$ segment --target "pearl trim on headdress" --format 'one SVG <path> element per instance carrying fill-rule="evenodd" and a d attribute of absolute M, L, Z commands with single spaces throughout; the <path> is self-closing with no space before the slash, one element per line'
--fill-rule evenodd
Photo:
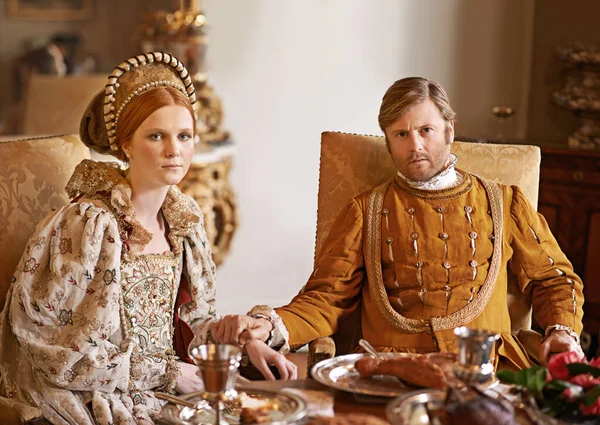
<path fill-rule="evenodd" d="M 190 76 L 184 65 L 175 57 L 166 53 L 158 52 L 154 52 L 130 58 L 117 66 L 109 77 L 107 85 L 105 89 L 104 108 L 104 120 L 111 150 L 117 151 L 118 149 L 115 143 L 115 139 L 119 118 L 126 107 L 133 99 L 133 98 L 154 87 L 172 87 L 177 89 L 186 95 L 193 107 L 196 101 L 195 89 Z M 121 86 L 118 80 L 124 73 L 155 61 L 164 63 L 174 68 L 178 73 L 182 81 L 182 85 L 174 81 L 164 80 L 151 81 L 136 88 L 121 104 L 117 109 L 115 105 L 115 96 L 116 90 Z"/>

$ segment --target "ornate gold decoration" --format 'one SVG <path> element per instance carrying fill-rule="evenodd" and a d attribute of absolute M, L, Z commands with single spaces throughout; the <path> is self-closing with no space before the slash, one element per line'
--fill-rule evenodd
<path fill-rule="evenodd" d="M 196 133 L 199 137 L 201 142 L 213 144 L 229 141 L 230 133 L 222 128 L 223 118 L 222 102 L 208 83 L 205 71 L 205 58 L 208 42 L 205 29 L 206 25 L 206 18 L 201 9 L 199 0 L 193 1 L 182 1 L 180 3 L 180 9 L 174 12 L 160 11 L 147 12 L 143 16 L 144 21 L 139 32 L 139 37 L 143 51 L 154 51 L 159 50 L 169 52 L 182 60 L 189 71 L 196 91 L 197 101 L 195 108 L 198 115 L 198 120 L 196 126 Z"/>
<path fill-rule="evenodd" d="M 92 149 L 102 154 L 116 154 L 119 150 L 116 144 L 117 126 L 121 115 L 135 97 L 154 87 L 170 87 L 178 89 L 187 97 L 193 107 L 196 101 L 195 89 L 188 71 L 176 57 L 164 52 L 152 52 L 135 56 L 119 64 L 112 72 L 104 89 L 95 95 L 83 114 L 80 125 L 80 135 L 82 142 Z"/>
<path fill-rule="evenodd" d="M 236 203 L 234 192 L 227 179 L 232 165 L 231 156 L 206 161 L 201 157 L 205 153 L 212 153 L 221 146 L 231 144 L 230 133 L 222 128 L 223 122 L 223 107 L 221 101 L 210 84 L 205 69 L 205 58 L 208 42 L 206 32 L 206 18 L 201 9 L 200 0 L 180 0 L 178 10 L 174 12 L 162 11 L 149 12 L 144 15 L 144 22 L 137 34 L 143 51 L 161 50 L 177 56 L 186 66 L 189 71 L 196 95 L 195 109 L 197 114 L 196 129 L 200 142 L 196 149 L 197 157 L 195 157 L 187 175 L 179 185 L 181 190 L 195 199 L 204 213 L 207 235 L 212 248 L 214 262 L 217 266 L 221 264 L 228 253 L 233 236 L 237 227 Z"/>
<path fill-rule="evenodd" d="M 231 157 L 227 157 L 217 162 L 193 162 L 186 176 L 179 186 L 183 192 L 193 197 L 198 203 L 205 217 L 205 226 L 208 238 L 212 248 L 213 260 L 218 267 L 229 252 L 231 242 L 238 225 L 237 214 L 237 207 L 234 193 L 229 182 L 228 177 L 232 164 Z"/>

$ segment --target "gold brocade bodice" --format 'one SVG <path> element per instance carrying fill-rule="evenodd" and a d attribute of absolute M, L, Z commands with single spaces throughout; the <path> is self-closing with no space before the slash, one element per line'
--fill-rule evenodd
<path fill-rule="evenodd" d="M 170 252 L 163 254 L 142 254 L 137 256 L 131 261 L 121 262 L 121 279 L 123 302 L 123 327 L 126 331 L 126 335 L 135 339 L 145 354 L 163 353 L 172 349 L 173 333 L 173 319 L 172 315 L 181 273 L 181 258 Z"/>

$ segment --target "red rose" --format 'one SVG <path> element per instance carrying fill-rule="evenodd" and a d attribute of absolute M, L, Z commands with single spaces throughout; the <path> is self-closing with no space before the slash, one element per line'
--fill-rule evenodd
<path fill-rule="evenodd" d="M 583 415 L 590 416 L 599 416 L 600 414 L 600 398 L 597 398 L 593 405 L 586 405 L 582 403 L 580 406 L 580 409 Z"/>
<path fill-rule="evenodd" d="M 589 362 L 590 365 L 595 367 L 600 368 L 600 357 L 593 359 Z"/>
<path fill-rule="evenodd" d="M 574 363 L 585 361 L 580 355 L 575 352 L 564 352 L 555 355 L 551 358 L 548 364 L 548 370 L 551 375 L 553 379 L 563 380 L 567 380 L 569 376 L 569 372 L 566 365 Z"/>
<path fill-rule="evenodd" d="M 578 375 L 570 379 L 569 382 L 582 387 L 587 390 L 587 389 L 591 388 L 596 385 L 600 385 L 600 378 L 594 378 L 591 374 L 587 373 L 589 374 L 584 374 Z"/>

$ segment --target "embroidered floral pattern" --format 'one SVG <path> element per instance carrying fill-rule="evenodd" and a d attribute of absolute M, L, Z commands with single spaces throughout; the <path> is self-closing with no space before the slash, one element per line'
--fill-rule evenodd
<path fill-rule="evenodd" d="M 121 281 L 123 300 L 125 308 L 125 319 L 128 323 L 129 333 L 135 336 L 139 345 L 145 353 L 154 353 L 172 350 L 172 313 L 174 305 L 176 281 L 181 272 L 179 258 L 168 254 L 162 255 L 140 255 L 133 262 L 121 264 Z"/>
<path fill-rule="evenodd" d="M 103 279 L 105 284 L 108 285 L 109 285 L 115 282 L 115 276 L 116 274 L 115 269 L 111 269 L 113 270 L 107 270 L 104 272 Z"/>
<path fill-rule="evenodd" d="M 72 243 L 70 238 L 63 238 L 60 240 L 59 249 L 61 254 L 73 253 L 72 252 Z"/>
<path fill-rule="evenodd" d="M 208 326 L 215 316 L 214 266 L 204 230 L 202 216 L 196 203 L 173 186 L 169 191 L 162 209 L 169 226 L 168 238 L 173 248 L 173 254 L 145 256 L 140 253 L 149 240 L 148 233 L 135 219 L 128 185 L 116 167 L 109 164 L 84 161 L 76 170 L 69 184 L 69 191 L 79 197 L 77 201 L 52 212 L 40 225 L 30 240 L 16 272 L 4 319 L 10 314 L 13 335 L 0 334 L 0 359 L 3 367 L 9 357 L 14 367 L 1 369 L 0 394 L 37 392 L 51 405 L 57 402 L 73 423 L 90 425 L 90 412 L 98 423 L 137 423 L 141 418 L 150 421 L 162 407 L 152 392 L 158 388 L 172 389 L 179 372 L 172 350 L 172 319 L 174 300 L 181 276 L 185 275 L 192 300 L 180 308 L 180 318 L 192 326 L 199 341 L 205 341 Z M 57 391 L 57 387 L 68 388 L 73 392 Z M 130 325 L 134 317 L 138 325 L 135 329 Z M 43 381 L 50 384 L 44 388 L 38 387 Z"/>
<path fill-rule="evenodd" d="M 71 325 L 73 324 L 72 315 L 72 310 L 68 310 L 62 309 L 59 314 L 59 325 L 62 326 Z"/>
<path fill-rule="evenodd" d="M 24 271 L 30 273 L 30 274 L 34 274 L 37 269 L 39 265 L 36 261 L 35 258 L 31 258 L 25 262 L 25 266 Z"/>

